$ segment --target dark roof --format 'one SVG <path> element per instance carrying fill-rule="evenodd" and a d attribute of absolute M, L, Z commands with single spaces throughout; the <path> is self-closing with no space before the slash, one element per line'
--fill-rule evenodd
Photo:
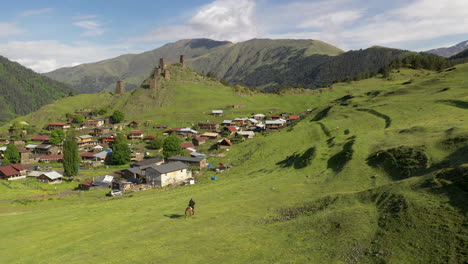
<path fill-rule="evenodd" d="M 162 174 L 179 170 L 187 169 L 188 167 L 189 166 L 184 163 L 179 161 L 177 161 L 168 163 L 158 166 L 152 166 L 151 168 Z"/>
<path fill-rule="evenodd" d="M 143 170 L 142 171 L 139 167 L 136 167 L 132 168 L 124 169 L 123 171 L 127 170 L 128 171 L 132 173 L 144 176 L 145 174 Z"/>
<path fill-rule="evenodd" d="M 155 158 L 145 159 L 134 163 L 134 166 L 143 166 L 150 165 L 163 161 L 163 159 L 159 157 L 153 157 Z"/>
<path fill-rule="evenodd" d="M 173 156 L 168 159 L 170 161 L 174 161 L 191 162 L 199 162 L 203 160 L 204 160 L 204 158 L 198 157 L 191 157 L 177 156 Z"/>
<path fill-rule="evenodd" d="M 231 146 L 233 145 L 231 141 L 229 139 L 225 138 L 223 139 L 218 143 L 221 144 Z"/>
<path fill-rule="evenodd" d="M 9 165 L 5 166 L 0 166 L 0 173 L 8 177 L 11 176 L 20 174 L 18 170 L 16 170 L 13 166 Z"/>

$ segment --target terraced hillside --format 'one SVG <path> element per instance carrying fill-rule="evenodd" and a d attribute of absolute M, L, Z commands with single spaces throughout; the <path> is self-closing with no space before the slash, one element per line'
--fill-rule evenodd
<path fill-rule="evenodd" d="M 195 185 L 134 193 L 115 198 L 103 197 L 104 191 L 95 190 L 85 193 L 41 198 L 20 196 L 28 189 L 24 185 L 0 184 L 0 198 L 15 192 L 16 199 L 9 196 L 0 202 L 0 227 L 2 234 L 0 262 L 5 263 L 296 263 L 464 263 L 468 261 L 467 201 L 468 183 L 468 85 L 467 81 L 468 63 L 440 73 L 406 70 L 392 73 L 390 79 L 374 78 L 348 84 L 335 84 L 332 90 L 317 96 L 305 97 L 301 107 L 316 109 L 300 122 L 279 132 L 273 132 L 236 145 L 222 158 L 210 158 L 210 163 L 224 162 L 234 168 L 218 176 L 216 181 L 208 180 L 213 173 L 205 172 L 199 176 L 199 183 Z M 197 214 L 190 219 L 183 219 L 183 211 L 190 197 L 197 201 Z"/>

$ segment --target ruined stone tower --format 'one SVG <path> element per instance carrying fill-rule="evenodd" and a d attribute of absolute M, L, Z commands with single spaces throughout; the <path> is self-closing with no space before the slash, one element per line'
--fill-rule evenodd
<path fill-rule="evenodd" d="M 124 93 L 124 89 L 123 82 L 124 81 L 120 80 L 116 82 L 116 85 L 115 94 L 120 94 Z"/>
<path fill-rule="evenodd" d="M 186 66 L 185 60 L 185 56 L 184 55 L 180 55 L 180 64 L 183 65 L 181 66 L 185 68 Z"/>
<path fill-rule="evenodd" d="M 157 87 L 157 80 L 156 78 L 158 77 L 154 76 L 156 77 L 150 78 L 149 83 L 150 89 L 156 89 Z"/>
<path fill-rule="evenodd" d="M 160 68 L 163 72 L 166 68 L 166 60 L 164 58 L 160 58 Z"/>

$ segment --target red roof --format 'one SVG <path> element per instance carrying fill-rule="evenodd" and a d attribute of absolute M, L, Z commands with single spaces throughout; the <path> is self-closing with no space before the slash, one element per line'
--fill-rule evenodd
<path fill-rule="evenodd" d="M 231 132 L 236 132 L 237 130 L 235 127 L 231 126 L 226 126 L 226 129 Z"/>
<path fill-rule="evenodd" d="M 226 145 L 231 146 L 233 145 L 231 141 L 229 139 L 225 138 L 220 142 L 222 145 L 223 141 Z"/>
<path fill-rule="evenodd" d="M 282 116 L 276 115 L 272 115 L 271 118 L 280 118 Z"/>
<path fill-rule="evenodd" d="M 63 159 L 63 155 L 43 155 L 45 156 L 41 156 L 40 159 L 41 160 L 59 160 Z"/>
<path fill-rule="evenodd" d="M 12 165 L 7 165 L 5 166 L 1 166 L 0 169 L 0 173 L 4 175 L 5 176 L 10 177 L 8 176 L 18 175 L 19 173 L 19 171 L 15 169 Z"/>
<path fill-rule="evenodd" d="M 64 126 L 68 124 L 65 122 L 53 122 L 48 125 L 57 126 Z"/>
<path fill-rule="evenodd" d="M 195 147 L 193 143 L 189 142 L 185 142 L 180 144 L 182 148 L 193 148 Z"/>
<path fill-rule="evenodd" d="M 91 186 L 93 182 L 93 179 L 90 179 L 83 182 L 79 184 L 81 185 L 90 186 Z"/>
<path fill-rule="evenodd" d="M 207 137 L 196 137 L 195 139 L 198 141 L 205 141 L 210 139 Z"/>
<path fill-rule="evenodd" d="M 144 131 L 133 131 L 129 134 L 136 135 L 144 134 Z"/>
<path fill-rule="evenodd" d="M 50 140 L 50 137 L 48 136 L 36 136 L 32 138 L 32 141 L 46 141 Z"/>
<path fill-rule="evenodd" d="M 152 140 L 157 138 L 157 136 L 151 135 L 153 136 L 149 136 L 145 137 L 145 140 Z"/>
<path fill-rule="evenodd" d="M 21 171 L 26 170 L 28 169 L 26 168 L 20 164 L 11 164 L 10 166 L 17 170 L 17 171 Z"/>
<path fill-rule="evenodd" d="M 141 122 L 138 120 L 135 120 L 130 123 L 140 124 Z"/>
<path fill-rule="evenodd" d="M 289 118 L 289 120 L 296 120 L 300 118 L 300 116 L 298 115 L 290 115 Z"/>

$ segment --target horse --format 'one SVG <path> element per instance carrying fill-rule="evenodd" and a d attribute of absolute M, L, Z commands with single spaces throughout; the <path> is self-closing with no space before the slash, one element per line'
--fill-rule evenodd
<path fill-rule="evenodd" d="M 188 206 L 185 211 L 185 218 L 190 217 L 193 215 L 194 215 L 194 209 L 192 207 Z"/>

